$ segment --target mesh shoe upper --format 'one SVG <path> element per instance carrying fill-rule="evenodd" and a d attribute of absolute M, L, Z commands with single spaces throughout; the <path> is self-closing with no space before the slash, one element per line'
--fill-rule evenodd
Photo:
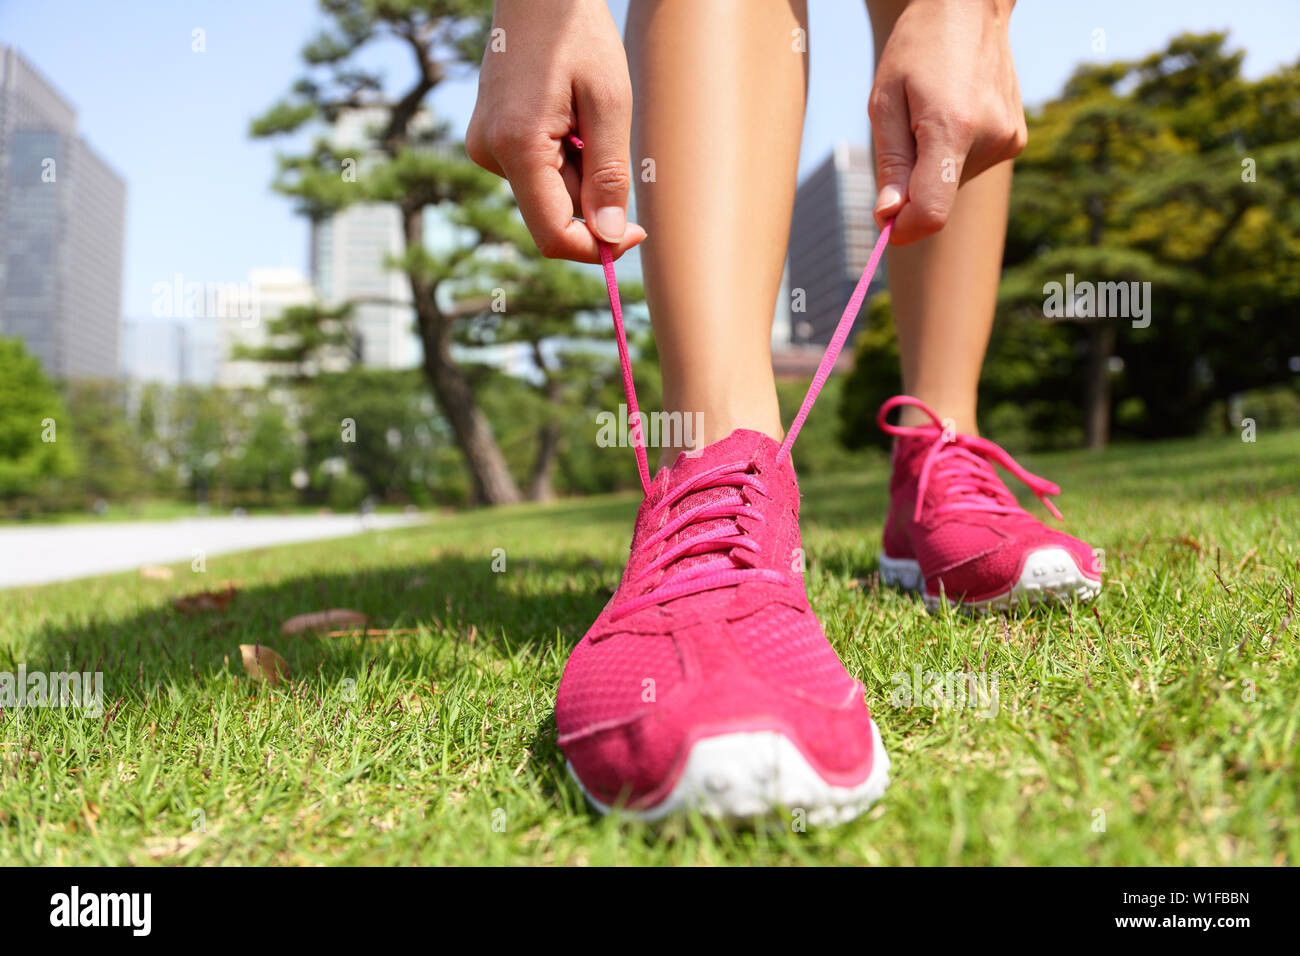
<path fill-rule="evenodd" d="M 616 593 L 572 655 L 560 686 L 556 709 L 560 743 L 584 786 L 603 803 L 622 799 L 647 805 L 664 796 L 694 739 L 739 730 L 780 730 L 828 780 L 858 782 L 871 768 L 870 724 L 861 685 L 847 674 L 808 605 L 802 577 L 796 480 L 788 456 L 778 464 L 778 444 L 760 433 L 741 430 L 658 473 L 638 515 L 628 567 Z M 746 475 L 746 481 L 691 491 L 692 482 L 703 476 Z M 719 586 L 692 590 L 711 577 Z"/>

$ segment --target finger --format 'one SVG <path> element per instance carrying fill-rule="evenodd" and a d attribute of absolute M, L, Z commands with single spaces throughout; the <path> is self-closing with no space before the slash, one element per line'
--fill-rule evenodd
<path fill-rule="evenodd" d="M 505 174 L 493 154 L 489 151 L 481 151 L 472 148 L 467 140 L 466 151 L 468 156 L 475 164 L 487 171 L 504 178 Z"/>
<path fill-rule="evenodd" d="M 904 90 L 900 82 L 885 82 L 873 87 L 868 106 L 875 152 L 877 197 L 874 213 L 877 226 L 882 227 L 888 220 L 897 216 L 907 201 L 909 193 L 909 182 L 916 156 L 916 145 Z M 894 242 L 898 242 L 896 225 Z"/>
<path fill-rule="evenodd" d="M 595 86 L 584 84 L 575 89 L 578 135 L 584 144 L 581 156 L 581 210 L 591 230 L 602 239 L 612 244 L 622 241 L 628 224 L 627 215 L 628 198 L 631 179 L 629 167 L 631 113 L 632 105 L 630 89 L 607 85 Z"/>
<path fill-rule="evenodd" d="M 476 104 L 475 112 L 468 126 L 465 141 L 465 149 L 469 159 L 482 168 L 498 176 L 504 177 L 504 173 L 490 146 L 483 124 L 479 119 L 478 108 Z"/>
<path fill-rule="evenodd" d="M 580 161 L 574 160 L 566 162 L 560 171 L 572 203 L 573 215 L 577 217 L 582 215 L 581 206 L 581 168 Z"/>
<path fill-rule="evenodd" d="M 504 155 L 503 168 L 512 188 L 524 222 L 542 254 L 548 257 L 590 262 L 599 261 L 594 238 L 584 224 L 573 219 L 573 202 L 561 171 L 565 162 L 559 143 L 548 139 L 546 147 L 536 146 Z"/>
<path fill-rule="evenodd" d="M 555 164 L 535 155 L 518 154 L 507 160 L 505 171 L 526 225 L 543 255 L 553 258 L 592 263 L 600 262 L 597 239 L 584 222 L 573 218 L 573 200 L 560 169 Z M 630 223 L 619 242 L 612 244 L 615 259 L 645 239 L 645 231 Z"/>
<path fill-rule="evenodd" d="M 917 157 L 909 179 L 907 201 L 899 213 L 895 226 L 895 242 L 900 245 L 920 240 L 936 233 L 946 225 L 956 199 L 970 142 L 962 133 L 948 126 L 920 123 L 917 129 Z"/>

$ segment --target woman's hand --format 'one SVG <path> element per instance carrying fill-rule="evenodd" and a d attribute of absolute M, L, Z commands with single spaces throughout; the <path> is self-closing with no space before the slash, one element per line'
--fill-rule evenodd
<path fill-rule="evenodd" d="M 876 150 L 878 200 L 874 214 L 879 225 L 896 215 L 893 242 L 902 246 L 939 231 L 947 222 L 960 184 L 996 164 L 1019 155 L 1026 143 L 1027 131 L 1008 39 L 1008 18 L 1014 0 L 911 0 L 896 22 L 880 57 L 868 106 Z"/>
<path fill-rule="evenodd" d="M 632 94 L 625 52 L 605 0 L 496 0 L 492 34 L 480 73 L 478 97 L 466 136 L 466 151 L 478 165 L 509 180 L 525 222 L 541 252 L 548 257 L 598 263 L 597 235 L 611 244 L 617 257 L 646 238 L 643 228 L 627 221 Z M 566 136 L 575 132 L 584 143 L 580 165 L 575 153 L 566 149 Z M 572 219 L 579 211 L 587 223 Z"/>

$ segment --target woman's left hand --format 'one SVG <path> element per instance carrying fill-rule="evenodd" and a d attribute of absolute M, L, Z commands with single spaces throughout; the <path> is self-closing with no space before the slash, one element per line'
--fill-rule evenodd
<path fill-rule="evenodd" d="M 1008 19 L 1014 0 L 911 0 L 896 22 L 880 58 L 868 107 L 876 150 L 878 201 L 874 212 L 879 225 L 896 216 L 892 242 L 903 245 L 937 233 L 948 221 L 960 184 L 996 164 L 1015 157 L 1026 146 L 1027 130 L 1008 38 Z"/>

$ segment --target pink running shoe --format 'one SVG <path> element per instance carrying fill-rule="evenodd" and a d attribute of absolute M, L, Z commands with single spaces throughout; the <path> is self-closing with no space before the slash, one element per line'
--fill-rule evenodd
<path fill-rule="evenodd" d="M 1062 603 L 1094 599 L 1101 591 L 1101 569 L 1092 548 L 1081 540 L 1048 528 L 1021 508 L 992 465 L 1001 465 L 1026 484 L 1056 518 L 1063 517 L 1047 497 L 1060 494 L 1058 486 L 1025 470 L 1007 452 L 991 441 L 954 432 L 926 404 L 910 396 L 896 396 L 883 404 L 876 419 L 881 429 L 898 438 L 892 454 L 891 503 L 880 560 L 882 581 L 911 590 L 921 590 L 928 609 L 935 610 L 945 598 L 950 605 L 976 611 L 1006 609 L 1021 603 Z M 886 421 L 887 413 L 901 405 L 914 405 L 930 416 L 934 423 L 919 427 L 895 426 Z"/>
<path fill-rule="evenodd" d="M 890 764 L 864 700 L 864 686 L 850 676 L 826 639 L 806 597 L 798 522 L 799 496 L 790 448 L 851 326 L 890 231 L 887 226 L 799 414 L 782 446 L 757 431 L 739 430 L 695 453 L 684 453 L 650 480 L 640 428 L 631 434 L 645 496 L 637 518 L 627 567 L 617 591 L 568 660 L 555 705 L 560 744 L 571 772 L 595 807 L 604 813 L 616 806 L 646 821 L 689 810 L 720 817 L 755 817 L 780 809 L 802 809 L 813 824 L 829 825 L 857 816 L 884 793 Z M 601 245 L 632 423 L 639 420 L 610 253 Z"/>

